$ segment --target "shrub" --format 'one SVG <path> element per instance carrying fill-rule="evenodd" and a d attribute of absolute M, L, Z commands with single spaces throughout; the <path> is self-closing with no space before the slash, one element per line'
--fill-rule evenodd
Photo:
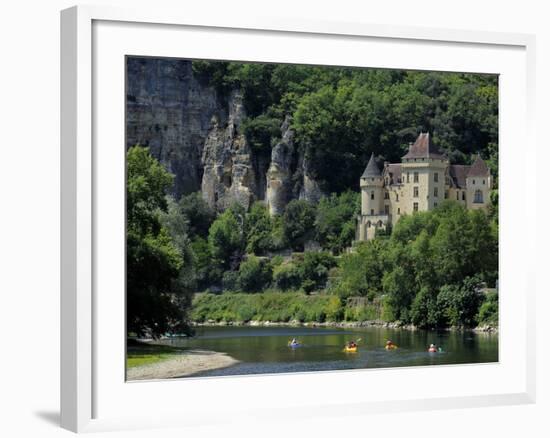
<path fill-rule="evenodd" d="M 314 233 L 315 211 L 315 206 L 310 202 L 302 200 L 291 200 L 286 207 L 283 216 L 283 232 L 286 240 L 293 250 L 303 251 L 305 243 L 313 237 Z"/>
<path fill-rule="evenodd" d="M 479 309 L 476 319 L 479 324 L 489 324 L 494 326 L 498 325 L 499 312 L 498 303 L 498 292 L 489 292 L 485 297 Z"/>
<path fill-rule="evenodd" d="M 222 282 L 222 286 L 224 290 L 227 290 L 234 291 L 238 289 L 238 284 L 239 276 L 238 272 L 234 271 L 227 271 L 223 273 Z"/>
<path fill-rule="evenodd" d="M 286 263 L 275 267 L 273 271 L 273 279 L 275 287 L 276 287 L 282 290 L 297 289 L 300 287 L 302 280 L 301 272 L 295 264 L 291 263 Z"/>
<path fill-rule="evenodd" d="M 316 289 L 324 288 L 326 284 L 329 270 L 336 265 L 336 260 L 330 253 L 324 252 L 305 252 L 303 259 L 298 266 L 302 279 L 301 287 L 308 293 Z"/>
<path fill-rule="evenodd" d="M 239 268 L 237 285 L 239 289 L 245 292 L 260 292 L 268 286 L 272 279 L 272 270 L 271 266 L 267 261 L 254 256 L 250 256 L 243 262 L 242 262 Z"/>

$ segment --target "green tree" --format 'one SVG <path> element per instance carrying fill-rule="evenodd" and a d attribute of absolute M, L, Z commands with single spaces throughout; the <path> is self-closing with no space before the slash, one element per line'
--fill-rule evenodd
<path fill-rule="evenodd" d="M 161 224 L 160 213 L 167 210 L 166 192 L 172 184 L 173 178 L 150 154 L 147 148 L 136 146 L 129 149 L 127 153 L 127 317 L 127 331 L 141 336 L 146 335 L 157 337 L 167 332 L 188 331 L 186 320 L 186 312 L 190 304 L 192 294 L 181 281 L 180 273 L 184 265 L 184 259 L 178 247 L 173 241 L 168 232 Z"/>
<path fill-rule="evenodd" d="M 317 239 L 324 248 L 337 253 L 350 246 L 355 237 L 356 218 L 360 211 L 360 198 L 358 193 L 347 191 L 339 195 L 333 194 L 329 197 L 322 198 L 317 207 L 315 226 L 317 235 Z"/>
<path fill-rule="evenodd" d="M 284 263 L 274 267 L 273 274 L 273 281 L 275 287 L 281 290 L 297 290 L 300 286 L 302 282 L 302 275 L 301 270 L 297 267 L 295 263 L 289 262 L 291 263 Z"/>
<path fill-rule="evenodd" d="M 336 265 L 336 260 L 330 253 L 324 252 L 305 252 L 301 261 L 297 264 L 302 281 L 301 286 L 307 294 L 317 289 L 321 289 L 325 287 L 328 277 L 329 270 Z"/>
<path fill-rule="evenodd" d="M 278 249 L 281 244 L 280 239 L 276 235 L 276 219 L 271 218 L 267 209 L 263 204 L 258 202 L 253 204 L 249 212 L 246 216 L 245 228 L 246 238 L 246 252 L 258 255 L 264 255 L 267 251 Z"/>
<path fill-rule="evenodd" d="M 248 256 L 246 260 L 241 263 L 239 269 L 237 284 L 238 289 L 245 292 L 261 292 L 271 283 L 272 277 L 272 267 L 268 261 L 255 256 Z"/>
<path fill-rule="evenodd" d="M 315 209 L 312 203 L 304 200 L 291 200 L 286 207 L 283 216 L 283 233 L 289 245 L 295 250 L 302 251 L 306 242 L 314 237 Z"/>
<path fill-rule="evenodd" d="M 215 264 L 225 270 L 232 269 L 236 269 L 239 264 L 244 252 L 245 243 L 244 236 L 244 214 L 234 209 L 226 209 L 212 224 L 209 230 L 208 241 L 210 253 Z"/>
<path fill-rule="evenodd" d="M 188 233 L 193 239 L 196 235 L 205 238 L 208 236 L 208 231 L 215 218 L 215 213 L 213 210 L 203 198 L 200 192 L 195 192 L 182 197 L 177 203 L 176 209 L 178 214 L 186 218 L 187 222 Z"/>

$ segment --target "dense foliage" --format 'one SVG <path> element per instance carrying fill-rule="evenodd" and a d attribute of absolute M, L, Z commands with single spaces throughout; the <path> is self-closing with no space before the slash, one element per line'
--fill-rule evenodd
<path fill-rule="evenodd" d="M 176 243 L 171 237 L 167 228 L 161 224 L 161 212 L 167 211 L 166 191 L 173 182 L 173 178 L 149 153 L 148 149 L 137 146 L 127 150 L 127 287 L 127 331 L 139 335 L 150 335 L 155 337 L 171 331 L 186 331 L 186 309 L 190 306 L 191 294 L 184 280 L 185 275 L 181 275 L 187 268 L 186 260 L 179 245 L 186 245 L 184 239 Z"/>
<path fill-rule="evenodd" d="M 248 118 L 242 125 L 253 149 L 266 154 L 280 134 L 279 128 L 285 116 L 290 116 L 300 151 L 309 159 L 312 175 L 327 193 L 340 192 L 355 186 L 357 177 L 372 152 L 390 161 L 397 162 L 420 131 L 430 132 L 435 143 L 447 152 L 454 163 L 467 165 L 476 153 L 481 153 L 494 175 L 498 175 L 498 78 L 494 75 L 387 70 L 276 64 L 251 64 L 228 62 L 193 61 L 193 70 L 200 79 L 218 89 L 220 96 L 227 96 L 231 90 L 239 88 L 243 91 Z"/>
<path fill-rule="evenodd" d="M 397 224 L 389 238 L 377 239 L 358 245 L 355 252 L 342 256 L 339 277 L 334 287 L 335 292 L 342 297 L 361 295 L 371 298 L 384 297 L 385 315 L 391 320 L 399 320 L 422 327 L 470 326 L 477 325 L 479 309 L 485 299 L 481 292 L 483 284 L 493 287 L 498 276 L 498 237 L 496 227 L 485 212 L 478 210 L 468 210 L 453 201 L 447 201 L 431 212 L 422 212 L 409 216 L 404 216 Z"/>
<path fill-rule="evenodd" d="M 453 163 L 468 164 L 477 152 L 485 159 L 497 181 L 498 171 L 498 92 L 496 76 L 288 65 L 193 61 L 193 70 L 197 78 L 216 88 L 221 99 L 226 99 L 234 89 L 242 90 L 247 117 L 241 126 L 255 155 L 267 157 L 281 134 L 280 127 L 285 117 L 290 117 L 298 153 L 308 161 L 311 175 L 327 195 L 315 204 L 298 198 L 290 201 L 281 215 L 271 216 L 263 203 L 257 202 L 247 210 L 236 204 L 222 212 L 213 211 L 198 191 L 177 199 L 166 196 L 174 178 L 141 146 L 128 150 L 127 244 L 128 282 L 128 332 L 157 336 L 170 331 L 185 331 L 193 293 L 200 292 L 190 311 L 192 320 L 239 321 L 259 320 L 282 321 L 357 321 L 372 319 L 409 323 L 426 328 L 498 324 L 498 293 L 485 291 L 495 286 L 498 273 L 498 193 L 495 185 L 490 212 L 470 211 L 451 201 L 443 202 L 436 210 L 403 216 L 391 231 L 371 241 L 354 245 L 356 219 L 361 207 L 357 181 L 371 153 L 397 163 L 419 131 L 430 131 L 433 141 L 446 151 Z"/>

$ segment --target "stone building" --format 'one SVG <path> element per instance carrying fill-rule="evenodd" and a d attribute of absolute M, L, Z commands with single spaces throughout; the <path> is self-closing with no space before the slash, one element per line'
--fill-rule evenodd
<path fill-rule="evenodd" d="M 377 230 L 385 230 L 389 225 L 393 226 L 401 216 L 419 211 L 430 211 L 445 199 L 455 200 L 470 209 L 486 208 L 490 203 L 489 195 L 492 183 L 489 169 L 479 155 L 472 165 L 451 165 L 446 155 L 431 144 L 429 133 L 421 133 L 403 157 L 401 163 L 385 163 L 381 171 L 373 155 L 372 155 L 360 179 L 361 195 L 361 214 L 358 218 L 356 240 L 363 241 L 373 239 Z"/>

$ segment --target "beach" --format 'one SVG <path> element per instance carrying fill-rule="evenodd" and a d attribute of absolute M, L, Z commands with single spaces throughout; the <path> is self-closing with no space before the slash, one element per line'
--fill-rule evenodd
<path fill-rule="evenodd" d="M 131 367 L 127 369 L 127 381 L 142 380 L 149 380 L 173 378 L 190 376 L 199 372 L 206 371 L 228 367 L 239 362 L 225 353 L 203 350 L 188 350 L 180 352 L 174 354 L 164 360 L 158 362 Z"/>

